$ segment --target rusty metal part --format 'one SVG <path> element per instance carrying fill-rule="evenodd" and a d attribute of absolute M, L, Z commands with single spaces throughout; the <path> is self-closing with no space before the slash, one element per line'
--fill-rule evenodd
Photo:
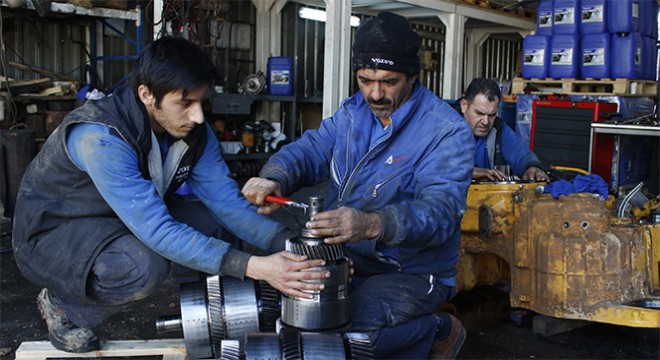
<path fill-rule="evenodd" d="M 660 327 L 660 309 L 649 305 L 660 302 L 660 224 L 640 223 L 617 218 L 615 213 L 606 207 L 604 200 L 592 194 L 577 193 L 555 199 L 548 194 L 534 192 L 536 184 L 473 184 L 468 191 L 467 209 L 461 224 L 462 233 L 459 255 L 457 283 L 459 290 L 467 290 L 479 285 L 507 282 L 511 284 L 510 302 L 512 307 L 525 308 L 542 314 L 559 318 L 585 320 L 636 327 Z"/>

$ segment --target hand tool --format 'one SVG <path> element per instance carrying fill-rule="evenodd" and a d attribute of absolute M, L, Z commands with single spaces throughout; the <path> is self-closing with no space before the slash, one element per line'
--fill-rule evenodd
<path fill-rule="evenodd" d="M 308 206 L 308 204 L 293 201 L 292 199 L 280 196 L 272 195 L 266 195 L 265 200 L 272 203 L 276 203 L 282 205 L 286 205 L 307 210 Z"/>

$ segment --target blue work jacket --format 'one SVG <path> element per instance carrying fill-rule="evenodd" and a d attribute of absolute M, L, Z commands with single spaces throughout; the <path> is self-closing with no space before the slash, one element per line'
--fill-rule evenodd
<path fill-rule="evenodd" d="M 331 179 L 325 203 L 327 210 L 342 207 L 349 207 L 381 214 L 383 228 L 379 237 L 346 244 L 354 260 L 356 275 L 364 276 L 392 272 L 431 274 L 445 278 L 453 278 L 457 259 L 461 219 L 466 207 L 466 196 L 473 169 L 474 140 L 470 126 L 453 109 L 420 83 L 416 83 L 410 98 L 392 114 L 389 134 L 371 144 L 374 116 L 360 92 L 344 100 L 337 112 L 323 120 L 319 129 L 306 131 L 302 138 L 286 146 L 272 157 L 262 170 L 261 176 L 280 182 L 284 194 Z"/>
<path fill-rule="evenodd" d="M 511 174 L 522 178 L 527 169 L 532 166 L 542 169 L 542 163 L 534 153 L 528 149 L 515 132 L 498 117 L 495 122 L 494 126 L 486 136 L 484 141 L 477 141 L 475 153 L 475 167 L 490 169 L 495 165 L 501 165 L 508 164 L 511 169 Z M 498 164 L 498 157 L 501 158 L 504 164 Z"/>

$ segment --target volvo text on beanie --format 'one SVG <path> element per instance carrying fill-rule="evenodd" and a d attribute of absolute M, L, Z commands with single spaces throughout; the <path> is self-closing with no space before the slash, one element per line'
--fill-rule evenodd
<path fill-rule="evenodd" d="M 357 29 L 353 46 L 353 69 L 369 68 L 390 70 L 415 75 L 419 73 L 420 67 L 418 52 L 420 44 L 419 36 L 411 27 L 406 18 L 390 12 L 380 12 L 377 16 L 366 21 Z"/>

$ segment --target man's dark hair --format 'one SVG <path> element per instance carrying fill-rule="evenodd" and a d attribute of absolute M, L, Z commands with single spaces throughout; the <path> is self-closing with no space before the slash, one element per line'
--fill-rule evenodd
<path fill-rule="evenodd" d="M 497 101 L 501 100 L 501 91 L 498 85 L 495 81 L 489 79 L 483 78 L 474 78 L 466 90 L 463 98 L 467 100 L 468 103 L 472 103 L 472 102 L 477 95 L 482 94 L 486 97 L 489 102 Z"/>
<path fill-rule="evenodd" d="M 212 86 L 218 78 L 217 69 L 206 53 L 199 47 L 186 39 L 165 36 L 147 45 L 134 65 L 130 81 L 136 94 L 139 86 L 143 84 L 149 87 L 156 100 L 155 106 L 159 106 L 162 99 L 167 93 L 182 90 L 184 96 L 193 90 L 203 86 Z"/>

